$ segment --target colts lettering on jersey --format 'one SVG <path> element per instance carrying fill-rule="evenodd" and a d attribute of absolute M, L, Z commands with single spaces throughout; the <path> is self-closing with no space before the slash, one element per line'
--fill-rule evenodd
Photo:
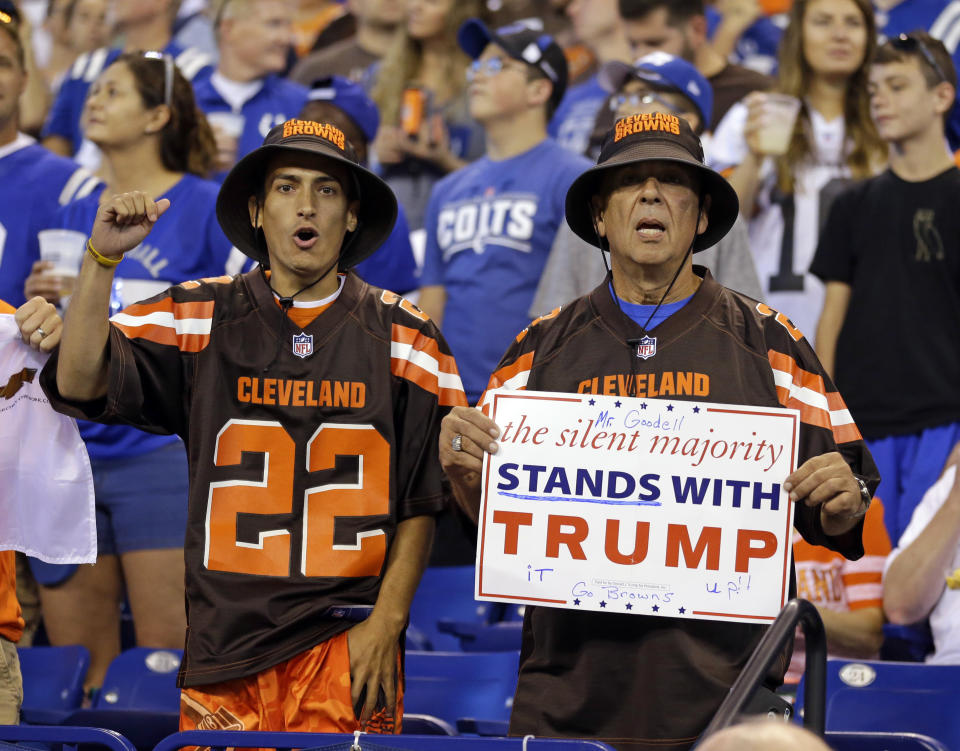
<path fill-rule="evenodd" d="M 440 212 L 437 223 L 437 241 L 445 260 L 464 250 L 471 249 L 478 254 L 483 253 L 488 243 L 525 253 L 531 252 L 534 222 L 538 207 L 538 196 L 530 194 L 515 194 L 505 193 L 494 196 L 473 199 L 444 207 Z"/>
<path fill-rule="evenodd" d="M 124 258 L 131 258 L 140 262 L 153 278 L 160 278 L 160 273 L 169 263 L 169 259 L 161 257 L 161 249 L 148 244 L 142 243 L 133 249 L 125 254 Z"/>
<path fill-rule="evenodd" d="M 272 128 L 285 122 L 289 117 L 283 113 L 264 113 L 259 120 L 258 129 L 260 136 L 265 138 Z"/>

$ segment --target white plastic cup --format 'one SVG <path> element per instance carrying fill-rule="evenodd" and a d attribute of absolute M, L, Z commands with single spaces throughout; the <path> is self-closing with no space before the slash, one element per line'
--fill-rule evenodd
<path fill-rule="evenodd" d="M 245 117 L 239 113 L 230 111 L 226 112 L 213 112 L 206 115 L 214 134 L 217 150 L 216 168 L 220 170 L 229 169 L 236 162 L 238 157 L 239 141 L 245 125 Z"/>
<path fill-rule="evenodd" d="M 72 292 L 84 255 L 87 237 L 84 233 L 75 230 L 59 229 L 49 229 L 38 232 L 38 238 L 41 260 L 53 263 L 53 268 L 46 271 L 45 274 L 59 278 L 62 289 L 62 297 L 68 297 Z"/>
<path fill-rule="evenodd" d="M 758 146 L 760 152 L 767 155 L 776 156 L 785 154 L 788 150 L 801 104 L 799 99 L 789 95 L 777 93 L 765 93 L 760 104 L 761 110 L 761 128 L 758 134 Z"/>
<path fill-rule="evenodd" d="M 233 139 L 239 139 L 243 131 L 245 124 L 245 116 L 241 114 L 229 111 L 206 113 L 206 117 L 212 128 L 223 133 L 224 135 Z"/>

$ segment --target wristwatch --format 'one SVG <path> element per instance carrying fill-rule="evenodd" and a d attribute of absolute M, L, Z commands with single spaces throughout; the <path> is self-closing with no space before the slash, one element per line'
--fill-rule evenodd
<path fill-rule="evenodd" d="M 854 475 L 856 481 L 859 487 L 860 494 L 863 505 L 862 511 L 858 512 L 854 517 L 859 518 L 865 516 L 870 507 L 872 500 L 872 496 L 864 479 L 856 475 Z"/>

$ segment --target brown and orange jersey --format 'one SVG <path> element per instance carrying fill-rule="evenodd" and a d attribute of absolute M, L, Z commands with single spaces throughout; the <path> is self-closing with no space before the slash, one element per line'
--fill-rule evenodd
<path fill-rule="evenodd" d="M 489 381 L 488 390 L 499 387 L 562 392 L 610 394 L 648 398 L 796 408 L 801 416 L 798 465 L 816 455 L 838 450 L 873 491 L 879 482 L 876 467 L 840 396 L 804 338 L 786 318 L 766 306 L 717 284 L 703 267 L 696 268 L 703 281 L 691 301 L 649 332 L 642 359 L 637 356 L 637 344 L 645 332 L 616 305 L 606 280 L 591 293 L 534 322 L 516 338 Z M 766 626 L 528 607 L 525 615 L 520 676 L 511 722 L 511 734 L 580 735 L 585 731 L 622 749 L 688 749 L 709 721 L 766 630 Z M 795 525 L 808 542 L 837 550 L 853 560 L 863 555 L 860 526 L 840 539 L 824 535 L 818 509 L 796 504 Z M 786 651 L 767 675 L 767 686 L 777 686 L 787 667 Z"/>
<path fill-rule="evenodd" d="M 190 687 L 247 676 L 282 662 L 350 627 L 344 608 L 373 606 L 398 522 L 416 515 L 437 513 L 444 505 L 436 450 L 440 419 L 452 405 L 466 403 L 455 363 L 436 326 L 413 305 L 394 294 L 371 287 L 349 273 L 336 302 L 302 327 L 285 316 L 263 276 L 256 270 L 242 276 L 183 283 L 112 318 L 108 396 L 101 403 L 67 404 L 56 395 L 55 358 L 41 377 L 52 402 L 70 414 L 181 435 L 187 444 L 190 473 L 189 519 L 185 542 L 188 633 L 180 681 Z"/>

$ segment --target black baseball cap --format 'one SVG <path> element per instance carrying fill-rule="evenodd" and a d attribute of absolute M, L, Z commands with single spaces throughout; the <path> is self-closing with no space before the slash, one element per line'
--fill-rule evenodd
<path fill-rule="evenodd" d="M 707 213 L 708 226 L 705 232 L 697 237 L 693 246 L 694 252 L 710 248 L 724 237 L 736 221 L 739 211 L 739 202 L 736 192 L 724 177 L 704 164 L 703 148 L 699 139 L 684 119 L 670 113 L 657 112 L 620 118 L 605 136 L 597 164 L 582 174 L 573 182 L 566 195 L 565 213 L 568 224 L 577 235 L 590 244 L 600 247 L 593 216 L 592 198 L 599 194 L 600 182 L 605 172 L 631 164 L 649 161 L 681 163 L 696 171 L 701 182 L 701 197 L 710 196 L 711 202 Z"/>
<path fill-rule="evenodd" d="M 553 88 L 550 101 L 554 108 L 559 104 L 566 90 L 568 79 L 568 68 L 564 53 L 552 36 L 521 21 L 491 31 L 480 19 L 470 18 L 460 28 L 457 36 L 458 44 L 471 59 L 478 59 L 488 44 L 493 43 L 504 49 L 512 58 L 528 64 L 537 69 L 552 83 Z"/>
<path fill-rule="evenodd" d="M 397 215 L 397 201 L 391 189 L 379 176 L 361 166 L 353 149 L 341 130 L 333 125 L 297 119 L 291 119 L 272 128 L 261 146 L 243 157 L 228 173 L 219 192 L 216 207 L 217 218 L 228 239 L 242 252 L 265 266 L 270 265 L 265 243 L 259 239 L 259 231 L 251 224 L 248 206 L 249 198 L 262 190 L 269 161 L 279 153 L 292 152 L 320 155 L 347 167 L 351 175 L 356 195 L 360 202 L 357 228 L 345 237 L 338 266 L 342 270 L 352 267 L 373 253 L 392 232 Z"/>

